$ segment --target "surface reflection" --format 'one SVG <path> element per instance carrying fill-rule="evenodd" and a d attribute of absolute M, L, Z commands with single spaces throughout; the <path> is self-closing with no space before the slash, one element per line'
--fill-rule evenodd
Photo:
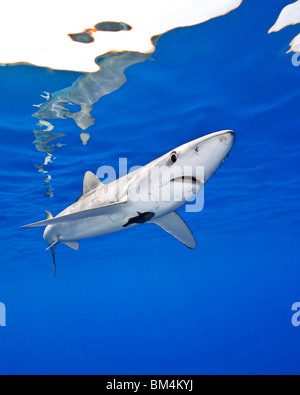
<path fill-rule="evenodd" d="M 63 147 L 62 143 L 48 144 L 55 140 L 64 137 L 66 134 L 54 132 L 54 126 L 48 120 L 61 119 L 72 119 L 83 132 L 96 123 L 91 113 L 95 104 L 99 101 L 101 97 L 108 95 L 116 91 L 124 85 L 127 81 L 125 74 L 125 70 L 131 66 L 145 61 L 151 59 L 151 54 L 147 54 L 134 52 L 122 52 L 120 53 L 109 53 L 98 59 L 97 63 L 101 67 L 98 72 L 85 74 L 76 80 L 71 86 L 59 91 L 52 93 L 46 93 L 42 96 L 47 101 L 39 105 L 35 105 L 39 110 L 32 115 L 39 120 L 38 126 L 44 129 L 34 130 L 35 138 L 34 144 L 37 150 L 47 154 L 44 163 L 36 166 L 40 173 L 47 174 L 46 166 L 55 160 L 53 153 L 57 147 Z M 50 174 L 44 179 L 44 183 L 47 187 L 46 196 L 53 198 L 53 189 L 50 184 L 52 178 Z M 81 132 L 80 137 L 83 145 L 87 145 L 91 137 L 89 133 Z M 159 37 L 155 37 L 152 42 L 155 46 Z"/>
<path fill-rule="evenodd" d="M 69 87 L 46 96 L 47 101 L 39 106 L 39 110 L 32 115 L 40 120 L 63 119 L 73 119 L 80 129 L 85 130 L 96 123 L 91 114 L 94 104 L 98 102 L 100 98 L 116 91 L 126 83 L 127 79 L 124 73 L 127 68 L 131 66 L 145 61 L 151 58 L 151 54 L 138 53 L 134 52 L 123 52 L 121 53 L 110 53 L 100 58 L 97 63 L 100 67 L 99 72 L 85 74 L 78 79 Z"/>
<path fill-rule="evenodd" d="M 102 22 L 95 25 L 94 28 L 90 29 L 86 29 L 84 32 L 78 33 L 69 34 L 69 37 L 75 42 L 79 42 L 85 44 L 89 44 L 94 42 L 96 40 L 95 39 L 92 34 L 98 31 L 107 32 L 112 32 L 129 31 L 133 30 L 131 26 L 125 23 L 121 22 Z"/>
<path fill-rule="evenodd" d="M 60 148 L 65 145 L 61 143 L 52 144 L 48 144 L 55 140 L 61 138 L 66 135 L 62 133 L 57 133 L 53 132 L 54 126 L 50 123 L 44 120 L 40 120 L 37 125 L 40 129 L 34 131 L 35 139 L 33 143 L 38 151 L 46 154 L 46 156 L 43 163 L 35 165 L 39 172 L 45 175 L 43 181 L 44 185 L 47 189 L 45 195 L 50 198 L 54 196 L 53 192 L 53 188 L 50 184 L 52 178 L 46 169 L 46 166 L 51 163 L 56 159 L 53 155 L 55 148 Z"/>
<path fill-rule="evenodd" d="M 10 0 L 1 11 L 0 37 L 5 38 L 1 40 L 0 63 L 7 64 L 26 63 L 58 70 L 67 70 L 81 72 L 94 72 L 99 71 L 94 59 L 103 54 L 114 51 L 118 52 L 125 51 L 147 53 L 153 50 L 151 43 L 151 37 L 162 34 L 179 27 L 194 26 L 229 13 L 241 5 L 242 0 L 117 0 L 108 1 L 89 0 L 84 3 L 79 0 L 66 1 L 52 0 L 47 12 L 43 12 L 41 17 L 37 17 L 37 10 L 40 10 L 40 0 Z"/>
<path fill-rule="evenodd" d="M 300 2 L 299 0 L 295 2 L 286 6 L 281 12 L 276 22 L 273 27 L 269 30 L 269 33 L 277 32 L 287 27 L 287 26 L 296 25 L 300 23 Z M 300 34 L 294 38 L 290 44 L 291 49 L 287 52 L 296 52 L 296 53 L 300 51 Z"/>

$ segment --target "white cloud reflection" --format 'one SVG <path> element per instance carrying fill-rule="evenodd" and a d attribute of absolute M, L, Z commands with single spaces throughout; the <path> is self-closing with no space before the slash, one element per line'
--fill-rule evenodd
<path fill-rule="evenodd" d="M 288 26 L 293 25 L 299 24 L 300 22 L 300 0 L 297 1 L 287 6 L 282 10 L 278 19 L 274 25 L 269 31 L 269 33 L 276 32 L 277 32 Z M 290 45 L 291 48 L 289 52 L 299 52 L 300 50 L 300 34 L 294 38 Z"/>
<path fill-rule="evenodd" d="M 89 0 L 85 2 L 77 0 L 53 0 L 45 4 L 38 0 L 11 0 L 2 7 L 0 18 L 0 63 L 7 64 L 13 64 L 22 62 L 56 69 L 86 72 L 95 72 L 100 69 L 94 60 L 99 56 L 111 51 L 129 51 L 145 53 L 153 51 L 152 37 L 178 27 L 190 26 L 202 23 L 210 19 L 226 14 L 240 5 L 243 0 L 108 0 Z M 116 32 L 97 31 L 93 32 L 94 42 L 87 44 L 75 42 L 68 35 L 83 32 L 89 29 L 93 29 L 95 25 L 105 21 L 120 22 L 132 26 L 132 30 Z"/>

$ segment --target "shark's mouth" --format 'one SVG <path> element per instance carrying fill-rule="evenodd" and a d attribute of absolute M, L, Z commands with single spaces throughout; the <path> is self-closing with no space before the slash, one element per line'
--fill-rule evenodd
<path fill-rule="evenodd" d="M 195 177 L 193 176 L 181 176 L 183 177 L 178 177 L 173 179 L 170 181 L 171 183 L 176 182 L 186 183 L 190 183 L 194 185 L 197 184 L 203 184 L 203 182 Z"/>

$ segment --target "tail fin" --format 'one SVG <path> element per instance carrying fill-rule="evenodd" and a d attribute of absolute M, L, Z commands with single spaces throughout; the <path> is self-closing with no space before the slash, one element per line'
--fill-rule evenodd
<path fill-rule="evenodd" d="M 54 275 L 56 278 L 56 267 L 55 252 L 55 246 L 53 247 L 51 247 L 51 251 L 53 260 L 53 265 Z"/>

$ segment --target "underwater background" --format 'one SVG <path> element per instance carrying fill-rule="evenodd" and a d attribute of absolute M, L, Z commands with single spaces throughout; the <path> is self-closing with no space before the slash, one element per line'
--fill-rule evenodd
<path fill-rule="evenodd" d="M 91 114 L 97 121 L 84 132 L 91 136 L 86 146 L 79 137 L 82 131 L 72 119 L 53 119 L 42 127 L 32 115 L 37 109 L 31 106 L 41 103 L 43 92 L 54 93 L 70 86 L 83 74 L 58 71 L 26 65 L 0 67 L 1 192 L 0 197 L 0 300 L 7 308 L 7 327 L 0 327 L 0 374 L 299 374 L 300 329 L 292 326 L 292 304 L 300 301 L 299 233 L 300 229 L 300 153 L 299 82 L 300 68 L 292 66 L 291 55 L 285 53 L 298 28 L 291 27 L 270 36 L 268 31 L 287 2 L 280 0 L 244 1 L 240 8 L 227 15 L 194 27 L 180 28 L 167 33 L 159 39 L 153 59 L 129 67 L 125 72 L 128 82 L 118 90 L 95 103 Z M 192 252 L 152 224 L 82 242 L 77 253 L 64 246 L 57 248 L 57 278 L 53 277 L 51 253 L 46 252 L 41 229 L 21 230 L 20 226 L 44 219 L 45 209 L 56 215 L 81 195 L 84 172 L 106 165 L 118 168 L 119 158 L 128 158 L 129 166 L 144 165 L 180 145 L 209 133 L 232 128 L 238 137 L 230 158 L 206 186 L 204 212 L 197 213 L 180 212 L 196 236 L 199 247 Z"/>

